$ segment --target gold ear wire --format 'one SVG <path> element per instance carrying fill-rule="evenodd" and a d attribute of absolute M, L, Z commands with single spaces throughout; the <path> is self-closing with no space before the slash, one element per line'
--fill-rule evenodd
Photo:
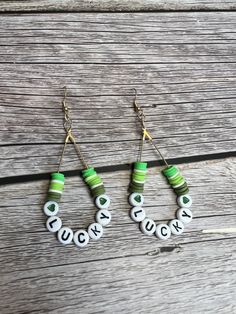
<path fill-rule="evenodd" d="M 155 143 L 154 144 L 153 139 L 146 127 L 145 121 L 145 117 L 146 118 L 143 110 L 137 103 L 137 96 L 138 94 L 136 88 L 132 88 L 135 92 L 133 103 L 134 107 L 134 111 L 136 112 L 142 126 L 142 139 L 140 153 L 139 157 L 139 161 L 141 161 L 142 157 L 144 143 L 147 138 L 153 147 L 158 153 L 164 162 L 166 166 L 169 166 L 166 160 Z"/>
<path fill-rule="evenodd" d="M 80 148 L 79 144 L 77 144 L 74 136 L 72 133 L 72 120 L 69 115 L 69 108 L 66 103 L 67 92 L 67 88 L 68 87 L 64 86 L 64 97 L 62 101 L 62 109 L 64 113 L 64 123 L 63 123 L 65 131 L 66 131 L 66 135 L 64 143 L 64 145 L 60 159 L 59 165 L 58 168 L 58 172 L 60 172 L 60 170 L 63 159 L 65 152 L 66 146 L 70 140 L 72 144 L 73 143 L 74 146 L 78 156 L 80 159 L 82 163 L 85 168 L 89 168 L 88 164 L 87 163 L 84 158 Z"/>

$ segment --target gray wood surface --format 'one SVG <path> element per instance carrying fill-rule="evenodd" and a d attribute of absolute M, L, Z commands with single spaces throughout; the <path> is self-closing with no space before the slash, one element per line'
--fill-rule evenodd
<path fill-rule="evenodd" d="M 148 125 L 152 130 L 153 135 L 167 158 L 179 158 L 199 155 L 199 148 L 202 155 L 235 151 L 235 59 L 235 13 L 210 13 L 120 14 L 99 14 L 95 14 L 66 14 L 2 16 L 0 38 L 1 77 L 0 94 L 2 152 L 1 177 L 38 173 L 50 172 L 58 161 L 64 135 L 61 106 L 62 86 L 67 85 L 69 94 L 68 101 L 72 111 L 76 134 L 82 143 L 82 148 L 88 160 L 96 166 L 114 165 L 132 162 L 136 154 L 139 140 L 139 127 L 132 107 L 133 95 L 132 87 L 136 87 L 140 95 L 138 99 L 139 104 L 144 106 Z M 78 168 L 78 163 L 72 148 L 66 155 L 64 169 Z M 148 146 L 144 153 L 146 160 L 153 160 L 158 157 Z M 10 170 L 5 166 L 10 162 L 12 166 Z"/>
<path fill-rule="evenodd" d="M 202 234 L 201 229 L 231 227 L 235 225 L 235 211 L 236 197 L 235 193 L 236 175 L 235 159 L 228 160 L 197 163 L 179 166 L 188 181 L 194 201 L 193 210 L 195 218 L 182 236 L 174 237 L 167 242 L 160 242 L 156 238 L 142 235 L 137 225 L 128 218 L 127 188 L 130 173 L 126 171 L 117 171 L 101 174 L 112 202 L 113 223 L 106 229 L 103 239 L 97 242 L 91 242 L 87 248 L 80 250 L 73 246 L 64 247 L 59 244 L 53 235 L 46 231 L 44 227 L 45 218 L 41 210 L 48 185 L 48 180 L 28 183 L 6 185 L 1 188 L 1 218 L 0 222 L 1 238 L 0 248 L 1 294 L 0 313 L 76 313 L 80 311 L 84 313 L 156 313 L 162 312 L 167 313 L 234 313 L 236 309 L 235 294 L 235 234 Z M 65 190 L 61 204 L 61 216 L 65 224 L 76 230 L 87 225 L 93 218 L 95 209 L 90 200 L 88 191 L 79 177 L 66 178 Z M 148 174 L 145 194 L 145 207 L 149 216 L 159 222 L 172 218 L 177 208 L 173 194 L 160 174 L 160 168 L 150 168 Z"/>
<path fill-rule="evenodd" d="M 37 11 L 44 12 L 59 12 L 72 11 L 76 12 L 91 11 L 103 12 L 106 11 L 110 12 L 115 11 L 151 11 L 155 10 L 164 11 L 199 10 L 236 10 L 236 4 L 234 0 L 211 0 L 213 1 L 205 0 L 130 0 L 94 0 L 90 1 L 86 0 L 82 0 L 78 1 L 74 0 L 43 0 L 39 1 L 33 0 L 22 1 L 16 0 L 15 1 L 9 0 L 2 0 L 0 3 L 0 11 L 5 12 L 16 12 L 20 11 L 27 12 Z"/>
<path fill-rule="evenodd" d="M 235 132 L 236 125 L 235 96 L 235 12 L 178 12 L 172 13 L 122 13 L 12 14 L 0 15 L 0 177 L 1 191 L 0 214 L 0 314 L 26 313 L 79 314 L 189 313 L 194 314 L 236 314 L 235 288 L 236 280 L 236 233 L 202 233 L 203 229 L 227 228 L 235 227 L 236 187 Z M 113 220 L 101 240 L 81 250 L 72 245 L 64 247 L 44 228 L 45 219 L 42 209 L 48 186 L 49 173 L 55 171 L 62 148 L 64 134 L 61 107 L 63 85 L 68 85 L 68 101 L 74 121 L 75 131 L 87 160 L 99 170 L 112 201 Z M 183 235 L 164 242 L 141 234 L 137 225 L 130 220 L 127 189 L 130 176 L 130 165 L 137 157 L 139 141 L 139 126 L 132 108 L 133 86 L 139 91 L 138 103 L 144 107 L 148 125 L 165 156 L 177 162 L 191 189 L 194 219 Z M 64 223 L 75 230 L 88 225 L 94 217 L 95 208 L 77 170 L 81 168 L 71 144 L 65 156 L 63 169 L 69 171 L 61 204 L 61 216 Z M 160 174 L 161 168 L 155 161 L 159 158 L 147 143 L 143 156 L 153 167 L 149 168 L 145 192 L 145 207 L 149 216 L 157 222 L 173 219 L 177 207 L 174 195 Z M 18 3 L 22 10 L 33 9 L 34 1 Z M 47 1 L 46 11 L 55 10 L 55 2 Z M 17 8 L 11 0 L 8 7 L 11 11 Z M 219 5 L 232 5 L 235 3 L 219 1 Z M 210 6 L 215 3 L 200 1 Z M 0 8 L 5 9 L 2 1 Z"/>

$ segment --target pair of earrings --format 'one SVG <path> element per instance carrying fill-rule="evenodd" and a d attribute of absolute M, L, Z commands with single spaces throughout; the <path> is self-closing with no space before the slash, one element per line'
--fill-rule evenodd
<path fill-rule="evenodd" d="M 110 202 L 110 197 L 106 194 L 104 184 L 94 168 L 88 165 L 84 157 L 72 131 L 72 121 L 69 115 L 69 109 L 66 104 L 67 91 L 65 87 L 65 94 L 62 102 L 62 106 L 64 114 L 64 127 L 66 135 L 62 152 L 57 172 L 51 174 L 51 179 L 46 202 L 43 209 L 45 214 L 48 218 L 46 222 L 47 229 L 51 232 L 57 233 L 57 237 L 60 242 L 65 245 L 74 241 L 75 245 L 79 247 L 84 247 L 89 243 L 90 239 L 97 240 L 102 237 L 104 229 L 111 221 L 111 214 L 109 210 Z M 137 92 L 135 89 L 134 108 L 141 123 L 142 133 L 140 153 L 137 161 L 133 163 L 133 168 L 129 190 L 131 194 L 129 196 L 129 202 L 132 207 L 130 211 L 130 215 L 132 220 L 140 224 L 140 228 L 143 233 L 147 235 L 155 234 L 160 239 L 165 240 L 169 238 L 171 234 L 178 235 L 184 231 L 184 225 L 188 223 L 192 220 L 192 213 L 190 209 L 192 202 L 187 184 L 184 178 L 180 173 L 177 167 L 169 165 L 154 142 L 145 124 L 145 116 L 143 110 L 136 104 Z M 82 175 L 84 181 L 88 186 L 97 208 L 94 221 L 85 229 L 78 230 L 74 233 L 71 228 L 63 226 L 62 221 L 57 215 L 59 211 L 59 202 L 63 192 L 64 186 L 64 176 L 60 171 L 66 147 L 69 142 L 72 142 L 79 158 L 83 166 Z M 146 140 L 151 144 L 161 157 L 165 164 L 165 168 L 162 172 L 173 189 L 177 196 L 177 202 L 180 208 L 177 210 L 176 217 L 167 224 L 160 224 L 156 225 L 154 221 L 146 216 L 145 210 L 143 209 L 144 199 L 143 195 L 145 180 L 147 169 L 147 163 L 142 161 L 142 156 L 144 144 Z"/>

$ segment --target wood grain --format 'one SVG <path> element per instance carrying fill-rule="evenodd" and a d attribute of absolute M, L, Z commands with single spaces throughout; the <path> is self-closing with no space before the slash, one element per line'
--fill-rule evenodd
<path fill-rule="evenodd" d="M 132 162 L 136 157 L 139 140 L 139 126 L 132 108 L 133 94 L 132 88 L 137 87 L 139 94 L 138 101 L 145 109 L 147 123 L 167 159 L 198 156 L 200 150 L 202 155 L 235 151 L 235 70 L 235 13 L 206 13 L 124 14 L 54 14 L 2 16 L 0 38 L 1 73 L 0 98 L 0 131 L 2 151 L 0 176 L 4 177 L 37 173 L 51 172 L 58 162 L 64 136 L 61 107 L 62 86 L 68 85 L 69 91 L 68 103 L 71 108 L 75 131 L 87 160 L 97 166 L 117 165 Z M 72 148 L 66 154 L 64 170 L 81 168 Z M 151 160 L 159 158 L 147 144 L 144 155 L 144 159 Z M 6 165 L 12 164 L 10 171 Z"/>
<path fill-rule="evenodd" d="M 235 227 L 236 192 L 236 158 L 215 159 L 221 156 L 235 156 L 236 139 L 235 82 L 235 12 L 89 13 L 49 13 L 59 11 L 186 10 L 235 10 L 234 1 L 113 1 L 49 1 L 0 1 L 0 11 L 16 12 L 16 14 L 0 14 L 0 178 L 1 188 L 0 217 L 0 314 L 42 313 L 59 314 L 121 314 L 148 313 L 231 314 L 236 312 L 235 291 L 236 278 L 235 259 L 235 234 L 204 234 L 202 229 Z M 68 103 L 71 109 L 74 130 L 87 160 L 100 171 L 108 193 L 112 199 L 112 223 L 106 229 L 103 239 L 81 250 L 72 245 L 65 247 L 59 244 L 54 236 L 45 230 L 45 219 L 42 209 L 48 187 L 49 173 L 56 170 L 63 143 L 64 134 L 61 107 L 63 85 L 68 85 Z M 147 124 L 165 156 L 178 162 L 181 171 L 188 181 L 193 199 L 194 220 L 186 229 L 184 235 L 162 242 L 153 237 L 144 236 L 128 216 L 127 189 L 130 177 L 129 165 L 137 158 L 140 127 L 132 107 L 134 86 L 139 90 L 138 102 L 145 109 Z M 60 208 L 62 221 L 74 230 L 88 225 L 94 217 L 95 208 L 77 170 L 82 168 L 70 144 L 64 160 L 63 169 L 69 172 Z M 145 208 L 149 216 L 157 222 L 167 221 L 174 217 L 177 207 L 175 197 L 160 174 L 161 167 L 150 167 L 145 188 Z M 147 144 L 143 156 L 153 166 L 159 158 Z M 36 12 L 43 11 L 48 14 L 30 14 L 32 10 Z M 201 158 L 204 162 L 192 162 Z"/>
<path fill-rule="evenodd" d="M 0 2 L 0 12 L 30 12 L 34 11 L 47 12 L 61 12 L 72 11 L 76 12 L 91 11 L 102 12 L 106 11 L 110 12 L 115 11 L 155 11 L 161 11 L 204 10 L 235 10 L 236 8 L 235 2 L 232 0 L 225 1 L 221 0 L 215 0 L 211 1 L 205 0 L 167 0 L 169 1 L 161 0 L 131 0 L 127 1 L 123 0 L 91 0 L 93 1 L 83 0 L 78 1 L 74 0 L 59 0 L 55 1 L 51 0 L 42 0 L 39 2 L 34 0 L 22 1 L 4 0 Z"/>
<path fill-rule="evenodd" d="M 179 167 L 188 181 L 194 201 L 193 210 L 195 218 L 186 230 L 183 236 L 174 237 L 166 242 L 159 241 L 155 238 L 142 235 L 137 225 L 128 218 L 127 189 L 130 174 L 126 170 L 101 174 L 112 200 L 113 223 L 107 228 L 102 241 L 93 242 L 85 249 L 79 250 L 73 245 L 66 247 L 61 246 L 52 234 L 48 233 L 44 227 L 44 217 L 41 210 L 49 181 L 43 181 L 2 186 L 1 190 L 0 251 L 0 265 L 1 283 L 0 290 L 2 298 L 0 309 L 1 313 L 75 313 L 79 310 L 85 313 L 120 313 L 121 309 L 127 313 L 153 313 L 170 311 L 174 313 L 184 312 L 191 307 L 190 313 L 206 312 L 211 313 L 234 313 L 236 306 L 234 299 L 235 271 L 235 236 L 231 234 L 201 234 L 202 229 L 226 227 L 234 226 L 236 198 L 235 189 L 236 171 L 235 158 L 221 161 L 196 163 L 188 166 L 184 165 Z M 86 188 L 78 177 L 67 178 L 61 206 L 61 216 L 65 224 L 75 229 L 86 226 L 93 218 L 95 208 L 91 202 Z M 160 168 L 151 168 L 148 173 L 148 177 L 145 194 L 145 207 L 148 213 L 156 222 L 165 221 L 172 218 L 176 209 L 175 199 L 160 173 Z"/>

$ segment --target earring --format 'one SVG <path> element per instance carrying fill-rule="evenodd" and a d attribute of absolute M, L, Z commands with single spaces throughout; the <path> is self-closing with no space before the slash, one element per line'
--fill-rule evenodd
<path fill-rule="evenodd" d="M 51 179 L 46 202 L 43 209 L 45 214 L 48 218 L 45 225 L 50 232 L 57 232 L 57 237 L 60 242 L 65 245 L 71 243 L 72 241 L 79 247 L 83 247 L 87 245 L 90 239 L 97 240 L 103 235 L 103 227 L 108 225 L 111 220 L 111 214 L 108 210 L 110 203 L 110 198 L 105 193 L 105 189 L 102 180 L 97 174 L 94 168 L 89 166 L 83 156 L 80 147 L 76 142 L 75 138 L 72 131 L 72 121 L 69 115 L 69 109 L 66 103 L 67 90 L 65 86 L 65 94 L 62 102 L 62 106 L 64 114 L 64 127 L 66 134 L 64 145 L 60 159 L 57 172 L 51 174 Z M 57 215 L 59 208 L 59 204 L 64 188 L 64 174 L 60 172 L 60 170 L 68 141 L 69 142 L 73 143 L 75 149 L 84 169 L 82 171 L 82 176 L 86 184 L 89 186 L 92 196 L 95 200 L 95 204 L 98 209 L 95 216 L 95 221 L 88 226 L 87 230 L 82 229 L 73 233 L 72 229 L 62 226 L 62 220 Z"/>
<path fill-rule="evenodd" d="M 175 166 L 168 164 L 157 146 L 153 141 L 153 139 L 146 127 L 145 122 L 145 116 L 142 108 L 138 106 L 136 101 L 137 97 L 137 92 L 135 88 L 134 109 L 137 114 L 142 126 L 142 135 L 140 151 L 138 161 L 133 163 L 133 168 L 129 190 L 131 193 L 129 196 L 129 202 L 132 207 L 130 214 L 133 221 L 140 223 L 140 229 L 144 234 L 149 235 L 155 234 L 160 240 L 167 240 L 172 234 L 179 235 L 184 231 L 184 225 L 190 222 L 193 216 L 190 208 L 192 204 L 192 200 L 189 194 L 188 186 L 183 176 L 181 176 L 179 169 Z M 145 210 L 143 209 L 144 199 L 143 193 L 145 180 L 147 169 L 147 163 L 142 161 L 142 156 L 144 144 L 146 140 L 148 141 L 161 157 L 165 165 L 165 167 L 162 173 L 166 178 L 169 184 L 170 184 L 177 196 L 177 203 L 180 207 L 176 213 L 176 218 L 171 220 L 166 224 L 162 223 L 156 225 L 154 221 L 146 216 Z"/>

